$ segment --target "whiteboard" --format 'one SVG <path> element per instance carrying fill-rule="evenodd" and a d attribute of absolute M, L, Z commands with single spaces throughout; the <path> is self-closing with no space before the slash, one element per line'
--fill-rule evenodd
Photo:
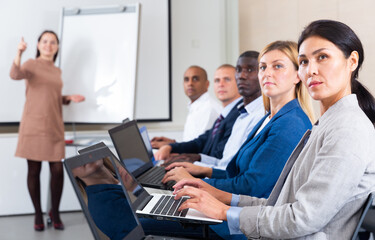
<path fill-rule="evenodd" d="M 62 71 L 62 76 L 64 84 L 63 95 L 75 94 L 79 93 L 85 96 L 85 101 L 78 104 L 73 103 L 63 108 L 64 122 L 89 123 L 113 123 L 120 122 L 125 118 L 134 118 L 134 112 L 136 71 L 137 60 L 139 5 L 127 5 L 129 6 L 82 9 L 63 9 L 62 24 L 60 36 L 60 57 L 59 66 Z"/>

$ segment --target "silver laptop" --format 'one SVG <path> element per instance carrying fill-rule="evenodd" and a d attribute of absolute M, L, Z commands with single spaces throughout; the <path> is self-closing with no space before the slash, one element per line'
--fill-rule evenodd
<path fill-rule="evenodd" d="M 155 236 L 145 236 L 143 229 L 135 213 L 130 204 L 128 192 L 124 191 L 124 183 L 122 180 L 120 171 L 116 168 L 112 168 L 117 164 L 108 148 L 101 148 L 90 152 L 64 160 L 64 165 L 78 198 L 87 221 L 95 239 L 100 240 L 118 239 L 133 240 L 149 239 L 182 240 L 182 238 L 178 238 Z"/>
<path fill-rule="evenodd" d="M 188 223 L 211 224 L 217 224 L 223 221 L 210 218 L 206 216 L 202 213 L 193 209 L 187 209 L 180 212 L 177 210 L 182 202 L 188 198 L 183 198 L 178 200 L 174 200 L 174 196 L 171 194 L 154 193 L 150 194 L 144 189 L 127 169 L 114 155 L 107 146 L 102 143 L 99 143 L 86 149 L 79 150 L 81 154 L 95 154 L 98 156 L 105 158 L 105 157 L 113 159 L 111 168 L 115 169 L 117 174 L 117 179 L 119 179 L 122 184 L 124 191 L 126 191 L 133 209 L 135 210 L 138 216 L 153 218 L 160 220 L 171 220 Z M 97 152 L 101 152 L 100 156 Z"/>

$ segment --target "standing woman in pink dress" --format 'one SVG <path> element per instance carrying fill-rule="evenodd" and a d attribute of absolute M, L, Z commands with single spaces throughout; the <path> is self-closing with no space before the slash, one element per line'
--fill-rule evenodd
<path fill-rule="evenodd" d="M 70 101 L 77 102 L 84 101 L 84 97 L 80 95 L 76 95 L 62 96 L 62 90 L 63 84 L 61 76 L 61 70 L 54 65 L 58 53 L 59 45 L 59 41 L 57 35 L 51 31 L 44 31 L 38 39 L 36 59 L 30 59 L 21 65 L 21 57 L 27 46 L 23 38 L 19 44 L 16 56 L 10 71 L 10 77 L 15 80 L 25 79 L 26 87 L 26 99 L 23 113 L 20 125 L 16 157 L 27 158 L 28 168 L 27 183 L 29 192 L 35 209 L 34 229 L 39 232 L 44 230 L 43 216 L 41 208 L 40 195 L 40 174 L 42 161 L 49 161 L 51 176 L 51 191 L 52 207 L 49 212 L 52 221 L 55 229 L 63 230 L 64 226 L 60 218 L 59 211 L 59 207 L 63 186 L 63 166 L 61 161 L 65 156 L 64 125 L 62 117 L 62 104 L 69 104 Z"/>

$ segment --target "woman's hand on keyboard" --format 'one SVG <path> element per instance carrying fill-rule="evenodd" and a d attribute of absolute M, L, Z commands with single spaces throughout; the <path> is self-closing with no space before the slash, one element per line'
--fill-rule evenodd
<path fill-rule="evenodd" d="M 168 171 L 170 171 L 177 167 L 183 167 L 189 173 L 193 176 L 201 178 L 208 177 L 210 178 L 212 175 L 212 168 L 208 167 L 199 166 L 192 163 L 184 162 L 176 162 L 171 164 L 165 168 Z"/>
<path fill-rule="evenodd" d="M 185 201 L 185 202 L 181 204 L 180 208 L 177 210 L 181 211 L 188 208 L 192 208 L 197 210 L 203 213 L 207 216 L 213 218 L 223 220 L 227 220 L 227 211 L 231 207 L 223 203 L 213 196 L 207 192 L 201 189 L 189 186 L 185 186 L 177 192 L 175 199 L 179 199 L 183 196 L 189 196 L 190 198 Z"/>
<path fill-rule="evenodd" d="M 181 167 L 176 167 L 172 169 L 171 170 L 166 172 L 162 180 L 162 181 L 164 184 L 170 181 L 174 181 L 177 182 L 181 180 L 186 178 L 190 179 L 194 179 L 194 178 L 185 168 Z"/>
<path fill-rule="evenodd" d="M 200 179 L 194 178 L 196 179 L 184 179 L 178 182 L 173 186 L 174 190 L 173 194 L 177 195 L 180 191 L 186 187 L 193 187 L 204 191 L 208 193 L 224 204 L 228 205 L 231 203 L 232 195 L 233 194 L 218 189 L 214 187 Z"/>

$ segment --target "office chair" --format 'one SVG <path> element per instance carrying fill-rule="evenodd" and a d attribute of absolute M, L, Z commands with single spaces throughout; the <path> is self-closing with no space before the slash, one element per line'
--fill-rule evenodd
<path fill-rule="evenodd" d="M 362 228 L 366 230 L 367 232 L 371 232 L 375 234 L 375 208 L 373 205 L 368 211 L 366 215 L 362 224 Z"/>
<path fill-rule="evenodd" d="M 352 237 L 351 240 L 359 240 L 358 233 L 361 227 L 363 227 L 364 220 L 368 212 L 368 211 L 372 204 L 375 194 L 375 192 L 371 192 L 373 193 L 370 193 L 365 203 L 364 202 L 364 207 L 362 211 L 362 213 L 359 220 Z M 373 228 L 375 228 L 375 225 L 372 225 Z M 370 216 L 367 218 L 371 218 Z M 375 222 L 374 220 L 373 223 Z M 373 213 L 374 215 L 374 212 Z"/>

